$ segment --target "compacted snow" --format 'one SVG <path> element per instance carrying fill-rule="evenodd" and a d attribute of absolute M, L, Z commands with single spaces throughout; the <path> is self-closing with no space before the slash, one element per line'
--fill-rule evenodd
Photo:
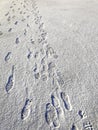
<path fill-rule="evenodd" d="M 0 0 L 0 130 L 98 130 L 98 1 L 96 0 Z"/>

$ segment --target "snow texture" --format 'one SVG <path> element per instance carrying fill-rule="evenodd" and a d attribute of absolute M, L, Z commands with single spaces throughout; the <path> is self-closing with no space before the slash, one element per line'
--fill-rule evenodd
<path fill-rule="evenodd" d="M 0 0 L 0 130 L 98 130 L 98 1 L 96 0 Z"/>

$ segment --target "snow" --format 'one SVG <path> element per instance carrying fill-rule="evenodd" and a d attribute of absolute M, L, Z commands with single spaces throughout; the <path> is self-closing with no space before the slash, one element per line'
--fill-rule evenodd
<path fill-rule="evenodd" d="M 92 130 L 98 130 L 98 61 L 97 57 L 98 53 L 98 27 L 98 7 L 97 9 L 98 1 L 96 0 L 30 0 L 0 0 L 0 130 L 71 130 Z"/>

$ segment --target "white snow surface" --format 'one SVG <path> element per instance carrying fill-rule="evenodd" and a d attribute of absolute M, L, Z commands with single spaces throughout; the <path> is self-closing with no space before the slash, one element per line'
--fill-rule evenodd
<path fill-rule="evenodd" d="M 98 1 L 96 0 L 0 0 L 0 130 L 98 130 Z"/>

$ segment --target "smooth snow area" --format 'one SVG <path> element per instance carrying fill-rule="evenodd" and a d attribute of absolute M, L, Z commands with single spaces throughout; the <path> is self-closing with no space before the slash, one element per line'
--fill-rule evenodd
<path fill-rule="evenodd" d="M 98 1 L 96 0 L 0 0 L 0 130 L 98 130 Z"/>

